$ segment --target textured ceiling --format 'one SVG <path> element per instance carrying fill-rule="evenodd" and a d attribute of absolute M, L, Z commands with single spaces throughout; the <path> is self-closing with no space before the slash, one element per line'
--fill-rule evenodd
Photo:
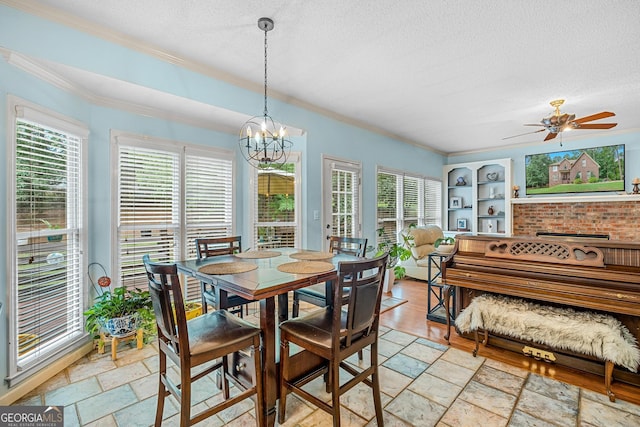
<path fill-rule="evenodd" d="M 561 111 L 581 117 L 603 111 L 613 111 L 618 126 L 610 130 L 581 130 L 564 134 L 564 140 L 591 135 L 640 130 L 640 0 L 493 0 L 453 0 L 449 1 L 399 0 L 354 1 L 229 0 L 114 0 L 106 1 L 68 0 L 31 0 L 28 11 L 58 18 L 68 15 L 79 18 L 69 22 L 93 32 L 108 29 L 115 35 L 200 66 L 210 67 L 213 74 L 260 92 L 263 79 L 263 35 L 256 25 L 258 17 L 267 16 L 275 20 L 275 29 L 268 34 L 270 95 L 339 115 L 344 120 L 372 126 L 401 139 L 448 153 L 483 150 L 542 141 L 546 132 L 505 140 L 501 138 L 538 129 L 521 126 L 525 123 L 536 123 L 553 111 L 548 102 L 561 97 L 567 100 Z M 190 115 L 186 105 L 183 114 Z"/>

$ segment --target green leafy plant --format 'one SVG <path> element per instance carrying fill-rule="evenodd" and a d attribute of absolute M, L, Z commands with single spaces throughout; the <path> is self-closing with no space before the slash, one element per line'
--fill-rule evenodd
<path fill-rule="evenodd" d="M 455 239 L 452 237 L 445 237 L 441 238 L 438 238 L 434 243 L 434 247 L 437 248 L 441 245 L 443 244 L 446 245 L 451 245 L 455 244 Z"/>
<path fill-rule="evenodd" d="M 104 292 L 96 298 L 96 302 L 84 312 L 86 319 L 85 327 L 87 331 L 91 333 L 95 336 L 100 332 L 101 324 L 104 320 L 122 317 L 129 315 L 138 314 L 142 321 L 142 326 L 146 332 L 154 332 L 155 321 L 152 304 L 149 292 L 138 289 L 131 290 L 123 287 L 119 287 L 110 292 L 109 290 Z"/>
<path fill-rule="evenodd" d="M 40 219 L 41 222 L 47 226 L 47 228 L 52 229 L 60 229 L 60 226 L 58 225 L 51 224 L 48 220 L 44 219 Z"/>
<path fill-rule="evenodd" d="M 384 233 L 384 227 L 377 229 L 378 241 L 379 241 L 375 257 L 380 256 L 386 252 L 389 256 L 387 263 L 387 269 L 393 269 L 394 275 L 397 279 L 402 279 L 406 274 L 406 268 L 400 265 L 397 265 L 399 261 L 407 261 L 411 256 L 411 250 L 405 246 L 389 240 Z"/>

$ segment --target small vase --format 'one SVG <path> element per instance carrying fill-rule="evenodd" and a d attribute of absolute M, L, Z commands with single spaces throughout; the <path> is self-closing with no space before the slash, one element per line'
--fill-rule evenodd
<path fill-rule="evenodd" d="M 491 205 L 488 209 L 488 213 L 489 215 L 493 215 L 494 213 L 494 207 L 492 206 Z"/>

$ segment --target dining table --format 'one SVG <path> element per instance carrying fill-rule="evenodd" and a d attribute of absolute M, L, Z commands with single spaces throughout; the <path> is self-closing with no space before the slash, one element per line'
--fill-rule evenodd
<path fill-rule="evenodd" d="M 336 254 L 292 248 L 278 248 L 244 252 L 232 255 L 215 256 L 210 258 L 181 260 L 176 262 L 179 272 L 196 279 L 213 285 L 218 305 L 224 307 L 229 293 L 241 296 L 246 299 L 259 302 L 259 325 L 262 330 L 262 355 L 263 391 L 262 395 L 264 411 L 261 425 L 274 426 L 276 417 L 276 405 L 279 389 L 279 361 L 278 324 L 288 318 L 288 294 L 294 290 L 320 283 L 325 283 L 327 295 L 331 295 L 333 283 L 338 279 L 337 272 L 338 263 L 342 261 L 353 261 L 361 258 L 345 254 Z M 301 371 L 306 370 L 305 364 L 321 363 L 309 355 L 305 355 L 297 360 Z"/>

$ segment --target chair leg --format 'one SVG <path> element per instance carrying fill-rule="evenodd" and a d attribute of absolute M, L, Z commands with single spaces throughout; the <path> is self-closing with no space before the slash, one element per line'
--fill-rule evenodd
<path fill-rule="evenodd" d="M 219 371 L 219 376 L 221 380 L 221 383 L 218 388 L 222 388 L 223 396 L 225 400 L 229 398 L 229 392 L 228 369 L 228 356 L 222 356 L 222 366 Z"/>
<path fill-rule="evenodd" d="M 331 390 L 332 400 L 332 408 L 333 412 L 332 416 L 333 420 L 333 427 L 340 427 L 341 423 L 340 408 L 340 393 L 339 370 L 339 360 L 335 359 L 330 361 L 329 367 L 330 373 Z"/>
<path fill-rule="evenodd" d="M 186 427 L 190 425 L 191 421 L 191 371 L 190 367 L 182 366 L 181 369 L 180 405 L 180 427 Z"/>
<path fill-rule="evenodd" d="M 371 355 L 371 366 L 374 367 L 372 377 L 372 384 L 374 403 L 377 425 L 381 426 L 384 425 L 383 417 L 383 413 L 381 399 L 381 391 L 379 382 L 378 367 L 378 356 L 377 341 L 370 347 Z"/>
<path fill-rule="evenodd" d="M 258 426 L 263 427 L 267 425 L 266 415 L 262 393 L 264 382 L 262 371 L 263 363 L 262 365 L 260 346 L 261 339 L 259 335 L 254 341 L 253 351 L 255 374 L 256 397 L 255 399 L 256 403 L 255 409 L 256 413 L 256 419 L 258 422 Z"/>
<path fill-rule="evenodd" d="M 299 316 L 299 305 L 300 303 L 299 298 L 295 292 L 294 292 L 293 296 L 292 311 L 292 318 L 295 318 Z"/>
<path fill-rule="evenodd" d="M 278 406 L 278 423 L 282 425 L 285 421 L 286 402 L 287 392 L 286 381 L 288 381 L 289 357 L 289 343 L 285 339 L 281 338 L 280 349 L 280 384 L 279 382 L 280 396 Z"/>
<path fill-rule="evenodd" d="M 160 350 L 159 357 L 159 385 L 157 399 L 157 404 L 155 422 L 155 427 L 161 427 L 162 423 L 164 403 L 167 392 L 166 388 L 163 381 L 163 376 L 167 377 L 166 376 L 166 355 Z"/>

